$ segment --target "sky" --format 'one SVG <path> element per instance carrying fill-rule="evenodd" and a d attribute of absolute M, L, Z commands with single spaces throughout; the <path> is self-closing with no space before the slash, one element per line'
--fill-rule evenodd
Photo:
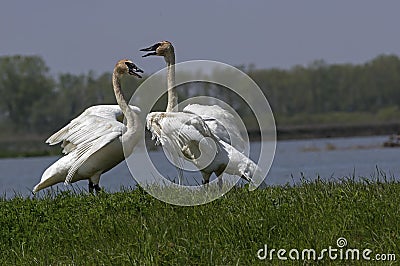
<path fill-rule="evenodd" d="M 0 10 L 0 56 L 17 54 L 26 55 L 38 55 L 43 58 L 53 74 L 70 72 L 74 74 L 87 73 L 90 69 L 96 73 L 111 72 L 116 61 L 123 58 L 131 59 L 148 74 L 152 73 L 164 67 L 165 63 L 159 58 L 142 58 L 139 49 L 147 47 L 161 40 L 169 40 L 174 44 L 177 62 L 200 59 L 214 60 L 233 65 L 245 65 L 254 64 L 256 68 L 288 68 L 298 65 L 309 65 L 312 61 L 322 59 L 329 63 L 363 63 L 381 54 L 394 54 L 400 56 L 400 35 L 398 29 L 400 22 L 400 0 L 338 0 L 332 1 L 310 0 L 275 0 L 245 1 L 241 0 L 163 1 L 104 0 L 68 1 L 44 0 L 27 1 L 15 0 L 2 2 Z"/>

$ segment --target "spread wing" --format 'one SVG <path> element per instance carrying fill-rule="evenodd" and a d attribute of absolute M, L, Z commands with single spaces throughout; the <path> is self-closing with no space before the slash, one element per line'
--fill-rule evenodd
<path fill-rule="evenodd" d="M 156 143 L 165 146 L 172 155 L 177 155 L 182 158 L 182 154 L 186 159 L 193 160 L 199 157 L 203 151 L 212 153 L 216 148 L 214 143 L 218 143 L 218 137 L 214 136 L 204 121 L 199 116 L 192 114 L 180 112 L 172 112 L 168 113 L 162 112 L 153 112 L 148 115 L 146 119 L 147 123 L 147 128 L 153 133 L 153 139 L 156 139 Z"/>
<path fill-rule="evenodd" d="M 71 121 L 64 127 L 55 133 L 46 140 L 46 143 L 53 145 L 60 143 L 63 148 L 63 154 L 75 153 L 75 160 L 68 172 L 65 182 L 69 183 L 77 170 L 91 155 L 106 145 L 119 137 L 127 130 L 125 125 L 118 121 L 122 121 L 123 117 L 123 113 L 118 105 L 96 105 L 88 108 L 80 115 Z"/>
<path fill-rule="evenodd" d="M 64 136 L 63 142 L 69 144 L 64 149 L 69 145 L 73 146 L 72 152 L 76 153 L 76 160 L 68 172 L 65 182 L 69 183 L 77 170 L 91 155 L 122 135 L 127 130 L 125 125 L 117 121 L 94 115 L 87 115 L 85 118 L 75 122 Z"/>
<path fill-rule="evenodd" d="M 65 126 L 48 138 L 46 141 L 49 145 L 54 145 L 62 142 L 63 153 L 67 154 L 71 152 L 76 149 L 77 143 L 69 141 L 72 132 L 76 133 L 76 129 L 88 119 L 88 117 L 94 116 L 101 117 L 105 118 L 104 122 L 107 121 L 118 121 L 122 122 L 123 118 L 123 113 L 118 105 L 97 105 L 88 108 L 79 116 L 72 120 Z"/>
<path fill-rule="evenodd" d="M 195 114 L 201 117 L 207 125 L 212 133 L 227 143 L 230 143 L 234 147 L 242 153 L 245 149 L 246 143 L 237 125 L 237 121 L 233 115 L 228 111 L 224 109 L 217 105 L 209 105 L 191 104 L 186 106 L 182 111 Z"/>

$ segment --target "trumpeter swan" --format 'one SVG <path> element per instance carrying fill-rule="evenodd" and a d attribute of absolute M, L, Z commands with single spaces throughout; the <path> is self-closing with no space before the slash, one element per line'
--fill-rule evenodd
<path fill-rule="evenodd" d="M 220 139 L 230 144 L 238 150 L 243 153 L 246 147 L 246 143 L 237 124 L 235 117 L 228 111 L 217 105 L 211 105 L 189 104 L 183 108 L 183 112 L 186 112 L 198 115 L 203 119 L 213 134 L 217 135 Z M 171 67 L 175 64 L 175 56 L 174 47 L 170 41 L 162 41 L 148 48 L 143 49 L 140 51 L 154 51 L 151 53 L 147 53 L 144 57 L 157 55 L 159 56 L 163 56 L 166 62 L 169 73 L 168 78 L 168 88 L 173 88 L 175 85 L 175 68 Z M 172 106 L 176 106 L 178 103 L 177 98 L 177 94 L 173 92 L 168 91 L 168 99 L 172 99 L 168 102 L 167 111 L 172 111 Z"/>
<path fill-rule="evenodd" d="M 48 168 L 44 172 L 39 183 L 34 187 L 33 192 L 35 192 L 58 183 L 63 182 L 67 184 L 80 180 L 89 179 L 89 191 L 91 192 L 100 190 L 99 182 L 101 174 L 109 170 L 124 160 L 124 152 L 126 156 L 132 153 L 133 149 L 139 140 L 142 132 L 142 124 L 139 117 L 140 109 L 137 107 L 128 105 L 124 98 L 121 88 L 120 79 L 122 75 L 128 74 L 140 78 L 142 77 L 138 74 L 143 72 L 131 60 L 124 59 L 117 62 L 113 70 L 112 81 L 114 92 L 118 105 L 105 105 L 93 106 L 85 110 L 81 115 L 74 119 L 63 128 L 51 136 L 46 142 L 52 145 L 62 142 L 63 151 L 66 155 L 62 157 Z M 126 125 L 117 120 L 122 114 L 126 117 Z"/>
<path fill-rule="evenodd" d="M 170 42 L 163 41 L 141 50 L 151 52 L 142 56 L 145 57 L 154 55 L 159 56 L 163 56 L 167 64 L 167 84 L 168 100 L 166 112 L 153 112 L 147 115 L 146 121 L 147 127 L 152 133 L 154 138 L 174 154 L 178 153 L 180 157 L 192 162 L 201 172 L 203 177 L 203 184 L 209 183 L 210 177 L 213 172 L 217 175 L 219 187 L 222 188 L 222 175 L 225 171 L 228 174 L 240 176 L 249 182 L 255 174 L 260 174 L 258 166 L 237 149 L 225 141 L 226 132 L 222 132 L 222 137 L 218 136 L 218 132 L 213 132 L 207 122 L 211 120 L 205 120 L 199 115 L 192 110 L 180 112 L 174 109 L 178 102 L 178 97 L 175 86 L 175 61 L 174 48 Z M 219 123 L 218 115 L 220 112 L 211 112 L 207 114 L 201 113 L 209 117 L 213 117 L 214 123 Z M 223 125 L 223 128 L 228 128 L 233 125 Z M 215 154 L 210 151 L 216 151 Z"/>

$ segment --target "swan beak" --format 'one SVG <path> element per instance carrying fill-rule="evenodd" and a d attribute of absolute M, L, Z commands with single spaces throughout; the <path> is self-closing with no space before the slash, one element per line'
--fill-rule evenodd
<path fill-rule="evenodd" d="M 128 74 L 129 73 L 131 75 L 133 75 L 139 78 L 142 78 L 142 76 L 137 73 L 144 73 L 143 70 L 142 70 L 139 68 L 135 66 L 134 68 L 129 68 Z"/>
<path fill-rule="evenodd" d="M 161 45 L 158 43 L 155 44 L 147 48 L 140 49 L 140 51 L 146 52 L 147 51 L 154 51 L 150 53 L 148 53 L 146 54 L 141 57 L 145 57 L 150 56 L 157 55 L 156 51 L 155 53 L 156 49 Z"/>
<path fill-rule="evenodd" d="M 153 56 L 158 54 L 155 52 L 150 52 L 152 53 L 148 53 L 142 56 L 142 57 Z"/>

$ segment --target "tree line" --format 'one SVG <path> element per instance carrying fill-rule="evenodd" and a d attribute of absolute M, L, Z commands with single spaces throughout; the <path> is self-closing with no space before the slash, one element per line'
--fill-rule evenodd
<path fill-rule="evenodd" d="M 257 69 L 252 66 L 238 66 L 244 71 L 257 83 L 268 99 L 275 116 L 277 125 L 292 125 L 297 124 L 375 122 L 398 121 L 400 116 L 399 106 L 400 100 L 400 59 L 395 55 L 381 55 L 363 64 L 328 64 L 322 60 L 315 61 L 306 66 L 295 66 L 289 69 Z M 75 117 L 87 107 L 97 104 L 116 104 L 111 85 L 111 72 L 98 75 L 93 72 L 78 74 L 63 73 L 56 76 L 51 75 L 48 66 L 40 56 L 15 56 L 0 56 L 0 136 L 16 134 L 26 134 L 49 135 Z M 233 106 L 242 117 L 249 115 L 244 102 L 227 89 L 212 90 L 209 84 L 196 84 L 193 90 L 179 89 L 179 95 L 183 100 L 196 94 L 217 97 Z M 144 81 L 130 78 L 124 80 L 123 86 L 129 94 Z M 165 96 L 157 104 L 161 110 L 166 102 Z"/>
<path fill-rule="evenodd" d="M 333 123 L 343 123 L 347 120 L 352 123 L 363 122 L 381 122 L 399 120 L 400 88 L 400 58 L 394 55 L 381 55 L 363 64 L 327 64 L 322 60 L 315 61 L 306 67 L 300 66 L 293 67 L 289 70 L 274 69 L 266 70 L 252 70 L 248 73 L 259 85 L 267 96 L 279 122 L 280 117 L 282 124 Z"/>

